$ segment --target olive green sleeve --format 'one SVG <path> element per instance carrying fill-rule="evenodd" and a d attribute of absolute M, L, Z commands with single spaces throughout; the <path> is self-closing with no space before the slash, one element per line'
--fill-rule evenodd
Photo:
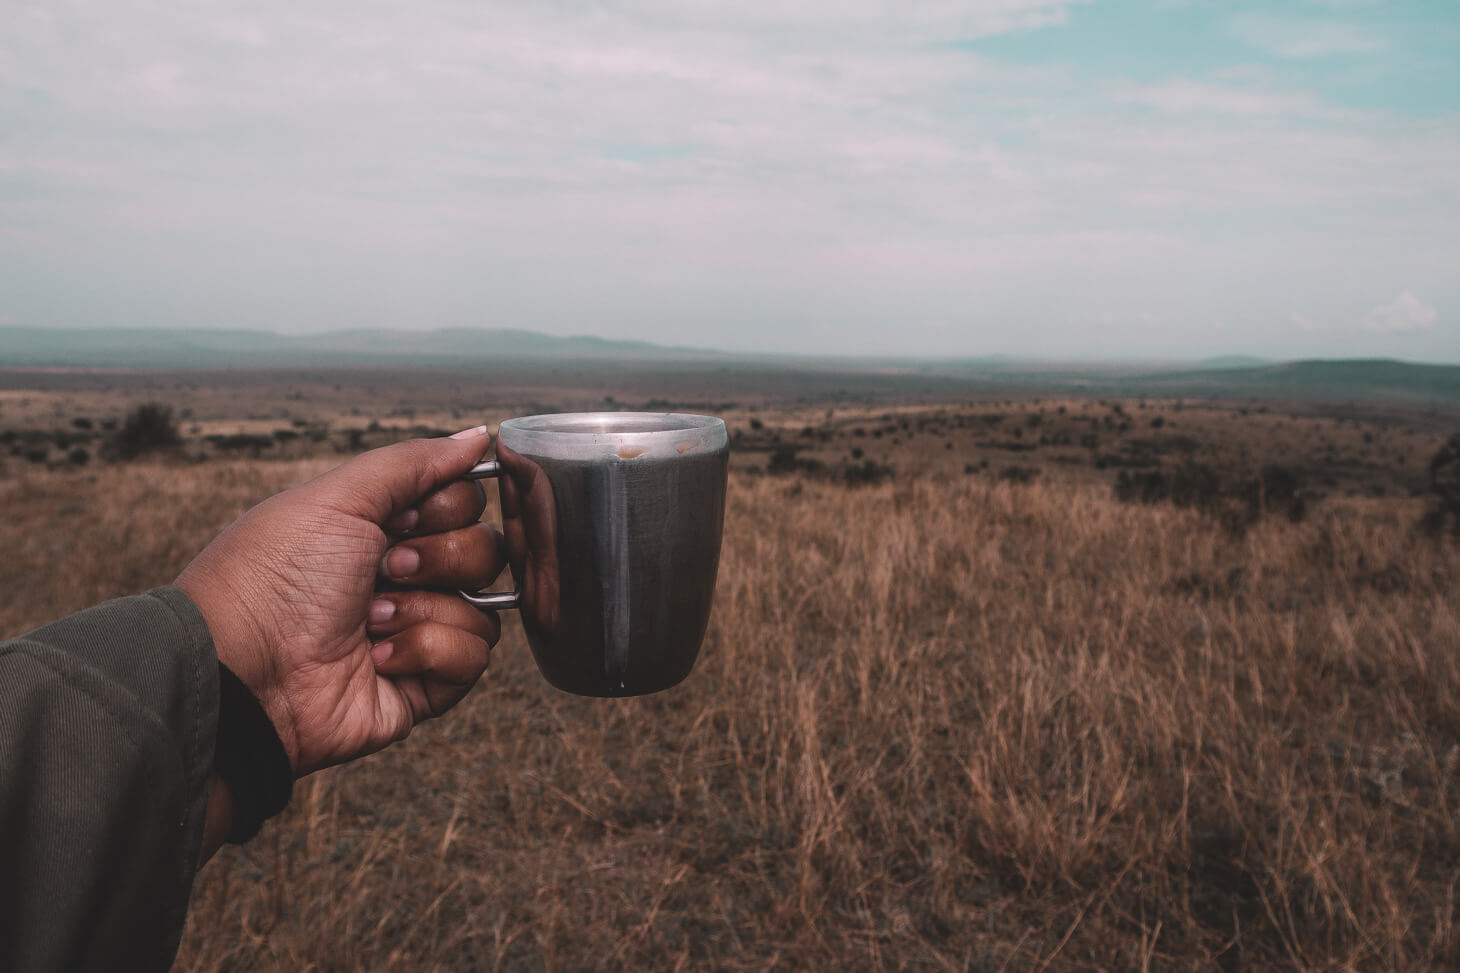
<path fill-rule="evenodd" d="M 0 644 L 0 971 L 167 969 L 176 953 L 201 846 L 217 719 L 217 662 L 210 634 L 198 609 L 177 589 L 160 588 L 143 595 L 111 601 Z"/>

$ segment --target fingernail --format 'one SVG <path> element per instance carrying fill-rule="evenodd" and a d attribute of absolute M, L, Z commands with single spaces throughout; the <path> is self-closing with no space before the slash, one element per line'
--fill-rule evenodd
<path fill-rule="evenodd" d="M 407 547 L 397 547 L 388 552 L 385 556 L 383 566 L 387 577 L 400 578 L 412 575 L 419 569 L 421 561 L 420 554 L 414 549 Z"/>
<path fill-rule="evenodd" d="M 419 520 L 420 515 L 418 510 L 412 508 L 401 512 L 390 519 L 386 525 L 388 529 L 400 532 L 407 531 L 414 527 Z"/>
<path fill-rule="evenodd" d="M 383 642 L 374 646 L 371 651 L 371 656 L 374 664 L 378 666 L 388 660 L 393 653 L 393 644 L 390 642 Z"/>
<path fill-rule="evenodd" d="M 379 624 L 390 620 L 396 612 L 396 606 L 394 602 L 386 599 L 376 599 L 371 602 L 368 613 L 368 621 L 373 624 Z"/>
<path fill-rule="evenodd" d="M 480 425 L 454 434 L 448 438 L 455 440 L 463 440 L 478 437 L 486 433 L 488 427 L 485 425 Z"/>

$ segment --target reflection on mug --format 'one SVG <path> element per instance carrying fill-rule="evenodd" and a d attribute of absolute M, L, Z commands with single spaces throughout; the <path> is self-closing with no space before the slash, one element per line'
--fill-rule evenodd
<path fill-rule="evenodd" d="M 551 482 L 540 466 L 498 442 L 497 459 L 500 465 L 500 504 L 511 572 L 519 594 L 519 609 L 528 635 L 552 643 L 558 639 L 561 604 L 555 500 Z"/>

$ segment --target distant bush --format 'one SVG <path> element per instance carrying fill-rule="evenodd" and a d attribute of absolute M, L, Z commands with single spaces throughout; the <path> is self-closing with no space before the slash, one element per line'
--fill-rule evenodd
<path fill-rule="evenodd" d="M 773 474 L 787 474 L 796 472 L 799 467 L 796 448 L 792 446 L 783 446 L 773 450 L 766 467 L 766 472 Z"/>
<path fill-rule="evenodd" d="M 1038 478 L 1040 471 L 1037 467 L 1027 467 L 1012 465 L 999 470 L 998 479 L 1008 482 L 1022 484 L 1027 484 Z"/>
<path fill-rule="evenodd" d="M 1195 509 L 1216 519 L 1234 533 L 1241 533 L 1267 513 L 1280 513 L 1296 523 L 1306 516 L 1310 494 L 1303 490 L 1300 477 L 1289 468 L 1273 465 L 1265 467 L 1255 476 L 1231 476 L 1205 464 L 1189 463 L 1171 470 L 1120 471 L 1115 482 L 1114 495 L 1120 502 L 1149 504 L 1168 502 L 1179 507 Z"/>
<path fill-rule="evenodd" d="M 236 434 L 217 434 L 206 437 L 206 441 L 214 448 L 225 451 L 232 451 L 251 450 L 255 452 L 272 447 L 275 441 L 271 435 L 238 433 Z"/>
<path fill-rule="evenodd" d="M 895 471 L 892 466 L 878 463 L 868 458 L 861 465 L 849 464 L 842 470 L 842 478 L 845 483 L 852 486 L 874 485 L 895 477 Z"/>
<path fill-rule="evenodd" d="M 127 413 L 120 427 L 114 434 L 111 441 L 112 450 L 121 459 L 130 459 L 149 453 L 173 450 L 180 444 L 180 436 L 171 406 L 153 402 L 140 404 Z"/>
<path fill-rule="evenodd" d="M 870 459 L 845 464 L 840 467 L 827 465 L 814 459 L 800 457 L 796 446 L 782 445 L 772 451 L 765 468 L 765 473 L 781 476 L 795 474 L 821 479 L 839 481 L 850 486 L 865 486 L 883 482 L 896 476 L 892 466 Z M 861 454 L 863 450 L 853 449 L 853 455 Z"/>
<path fill-rule="evenodd" d="M 1429 463 L 1429 470 L 1431 502 L 1420 522 L 1421 530 L 1432 536 L 1439 536 L 1447 532 L 1460 539 L 1460 433 L 1456 433 L 1438 450 Z"/>

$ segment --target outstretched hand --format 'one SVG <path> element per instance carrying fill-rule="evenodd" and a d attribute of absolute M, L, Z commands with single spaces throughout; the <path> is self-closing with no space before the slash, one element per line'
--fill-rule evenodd
<path fill-rule="evenodd" d="M 484 455 L 491 440 L 483 426 L 446 439 L 410 441 L 371 451 L 310 482 L 264 501 L 225 530 L 184 570 L 175 583 L 200 608 L 212 634 L 219 659 L 254 693 L 275 725 L 296 777 L 370 753 L 406 736 L 416 723 L 444 712 L 461 699 L 481 675 L 500 632 L 499 618 L 471 607 L 449 589 L 486 587 L 506 563 L 502 533 L 478 521 L 485 504 L 480 486 L 459 478 Z"/>

